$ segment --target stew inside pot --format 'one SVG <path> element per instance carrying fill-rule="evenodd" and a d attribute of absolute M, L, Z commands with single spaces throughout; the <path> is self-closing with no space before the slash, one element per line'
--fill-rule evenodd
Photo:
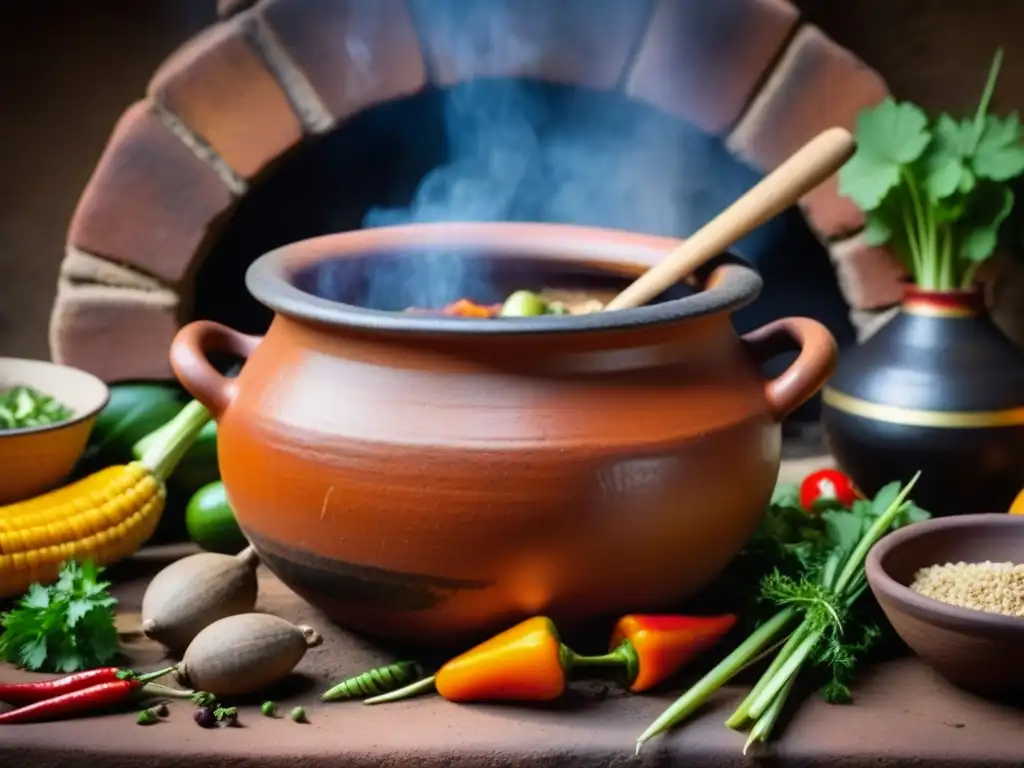
<path fill-rule="evenodd" d="M 509 295 L 502 304 L 483 305 L 466 298 L 462 298 L 438 310 L 425 310 L 411 307 L 408 311 L 420 313 L 442 314 L 451 316 L 476 318 L 521 317 L 552 315 L 582 315 L 601 311 L 605 305 L 615 294 L 611 292 L 606 296 L 597 292 L 562 289 L 551 289 L 545 288 L 538 292 L 519 290 Z"/>

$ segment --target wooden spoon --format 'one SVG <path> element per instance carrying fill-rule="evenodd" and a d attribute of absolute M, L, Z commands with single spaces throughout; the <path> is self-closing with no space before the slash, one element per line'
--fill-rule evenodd
<path fill-rule="evenodd" d="M 856 144 L 848 130 L 834 126 L 821 133 L 805 145 L 750 190 L 627 287 L 604 307 L 605 311 L 632 308 L 641 306 L 682 280 L 709 260 L 722 252 L 755 229 L 792 205 L 836 172 L 854 153 Z"/>

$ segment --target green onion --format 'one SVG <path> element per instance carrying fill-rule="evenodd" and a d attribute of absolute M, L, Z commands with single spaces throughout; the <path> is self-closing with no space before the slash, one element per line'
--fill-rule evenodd
<path fill-rule="evenodd" d="M 74 412 L 62 403 L 53 398 L 27 386 L 17 386 L 0 392 L 0 430 L 9 430 L 48 426 L 68 420 L 74 416 Z"/>
<path fill-rule="evenodd" d="M 768 739 L 778 719 L 795 681 L 804 665 L 823 649 L 839 653 L 855 650 L 844 646 L 841 635 L 843 618 L 866 589 L 864 562 L 870 548 L 890 530 L 901 515 L 909 509 L 906 499 L 920 476 L 919 471 L 875 519 L 864 533 L 830 554 L 817 579 L 795 582 L 776 574 L 765 579 L 762 591 L 785 606 L 754 631 L 747 639 L 668 708 L 637 739 L 637 753 L 644 743 L 668 730 L 692 714 L 733 677 L 764 654 L 764 650 L 783 641 L 777 655 L 763 675 L 726 723 L 729 727 L 738 728 L 753 721 L 744 753 L 754 744 Z M 798 617 L 801 622 L 786 635 L 786 631 Z"/>

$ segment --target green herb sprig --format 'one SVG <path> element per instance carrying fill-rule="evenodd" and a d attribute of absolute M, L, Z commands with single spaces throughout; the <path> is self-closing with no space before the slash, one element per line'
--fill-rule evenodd
<path fill-rule="evenodd" d="M 859 115 L 856 127 L 857 151 L 839 173 L 839 191 L 859 206 L 866 216 L 865 238 L 870 245 L 889 245 L 920 288 L 930 290 L 970 289 L 976 268 L 995 252 L 1000 228 L 1014 206 L 1014 196 L 1008 182 L 1024 173 L 1024 148 L 1021 125 L 1016 112 L 1002 118 L 988 113 L 1003 58 L 1002 49 L 996 51 L 979 105 L 973 117 L 958 120 L 944 113 L 932 120 L 916 105 L 887 99 Z"/>
<path fill-rule="evenodd" d="M 771 654 L 775 654 L 763 675 L 725 724 L 733 728 L 750 728 L 745 753 L 752 744 L 768 740 L 800 672 L 807 666 L 817 666 L 828 674 L 821 693 L 828 702 L 843 703 L 851 700 L 849 684 L 857 663 L 876 643 L 882 631 L 869 615 L 862 597 L 868 587 L 863 563 L 871 547 L 890 530 L 930 517 L 907 499 L 919 476 L 918 472 L 902 490 L 898 482 L 887 485 L 871 500 L 858 500 L 851 509 L 825 508 L 817 518 L 793 516 L 785 499 L 786 489 L 779 489 L 762 526 L 742 557 L 776 565 L 760 581 L 758 598 L 773 609 L 738 647 L 673 703 L 637 740 L 637 748 L 690 716 L 735 675 Z"/>
<path fill-rule="evenodd" d="M 32 671 L 67 673 L 103 666 L 115 658 L 119 650 L 114 611 L 117 601 L 108 591 L 109 582 L 98 580 L 101 569 L 88 562 L 81 564 L 70 561 L 63 565 L 56 583 L 47 587 L 37 583 L 32 585 L 13 610 L 0 615 L 0 659 Z"/>

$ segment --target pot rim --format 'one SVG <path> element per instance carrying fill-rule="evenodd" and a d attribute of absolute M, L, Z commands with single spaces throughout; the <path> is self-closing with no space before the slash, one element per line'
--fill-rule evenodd
<path fill-rule="evenodd" d="M 639 273 L 662 258 L 681 242 L 677 239 L 604 228 L 557 224 L 514 222 L 438 222 L 366 229 L 325 235 L 294 242 L 262 255 L 247 269 L 245 283 L 252 296 L 276 313 L 314 323 L 371 330 L 468 335 L 560 333 L 621 329 L 664 324 L 737 309 L 754 301 L 762 289 L 762 279 L 752 267 L 736 261 L 734 256 L 723 254 L 709 273 L 703 289 L 691 296 L 633 309 L 569 316 L 489 319 L 463 318 L 377 310 L 321 298 L 296 288 L 291 279 L 298 270 L 325 259 L 356 258 L 383 252 L 426 250 L 441 248 L 478 252 L 482 257 L 543 258 L 582 263 L 627 273 Z"/>

